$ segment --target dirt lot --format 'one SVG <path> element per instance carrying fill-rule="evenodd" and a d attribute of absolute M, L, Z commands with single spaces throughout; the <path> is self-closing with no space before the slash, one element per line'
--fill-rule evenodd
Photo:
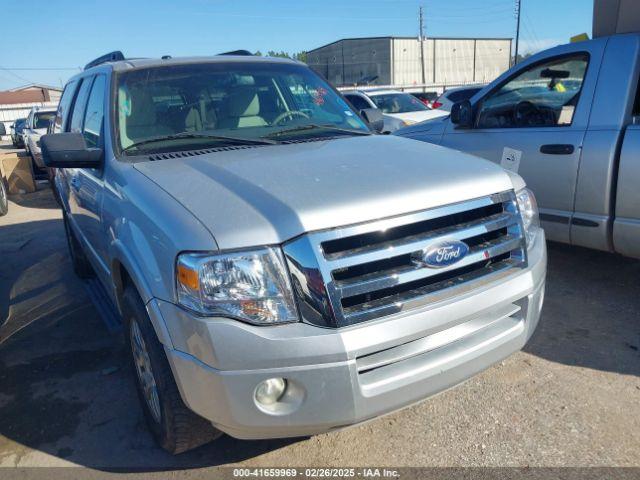
<path fill-rule="evenodd" d="M 60 213 L 48 189 L 42 186 L 38 193 L 12 198 L 9 215 L 0 220 L 0 466 L 76 466 L 102 470 L 182 470 L 180 477 L 188 478 L 203 468 L 228 464 L 260 466 L 300 466 L 319 465 L 352 466 L 380 465 L 397 466 L 640 466 L 640 262 L 593 251 L 550 245 L 550 266 L 546 301 L 540 327 L 526 349 L 459 387 L 403 411 L 348 430 L 306 439 L 248 442 L 225 437 L 217 443 L 173 458 L 157 448 L 148 434 L 134 392 L 132 376 L 118 352 L 118 342 L 107 331 L 87 296 L 83 285 L 71 272 Z"/>

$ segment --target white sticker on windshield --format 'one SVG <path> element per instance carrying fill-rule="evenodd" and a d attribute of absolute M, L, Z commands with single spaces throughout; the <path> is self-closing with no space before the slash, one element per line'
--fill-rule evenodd
<path fill-rule="evenodd" d="M 506 169 L 517 173 L 519 169 L 522 151 L 513 149 L 508 147 L 504 147 L 501 162 L 501 166 Z"/>

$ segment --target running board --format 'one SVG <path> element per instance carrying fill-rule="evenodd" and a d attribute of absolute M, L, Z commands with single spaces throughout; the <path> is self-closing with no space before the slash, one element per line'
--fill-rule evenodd
<path fill-rule="evenodd" d="M 84 284 L 89 297 L 99 314 L 108 331 L 111 333 L 119 333 L 122 329 L 122 319 L 117 308 L 113 303 L 101 283 L 97 278 L 92 278 L 94 279 L 85 280 Z"/>

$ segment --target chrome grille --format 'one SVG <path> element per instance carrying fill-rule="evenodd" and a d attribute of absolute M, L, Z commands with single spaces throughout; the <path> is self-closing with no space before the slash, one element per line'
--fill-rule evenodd
<path fill-rule="evenodd" d="M 526 247 L 514 191 L 510 191 L 412 214 L 331 230 L 307 234 L 285 245 L 284 248 L 301 312 L 305 321 L 323 326 L 342 327 L 419 307 L 477 287 L 481 284 L 526 266 Z M 435 269 L 413 262 L 412 256 L 443 240 L 458 240 L 467 244 L 469 251 L 465 257 L 452 265 Z"/>

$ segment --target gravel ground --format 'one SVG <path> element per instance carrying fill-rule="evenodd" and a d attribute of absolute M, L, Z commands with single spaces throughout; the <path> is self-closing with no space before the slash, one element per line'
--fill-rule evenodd
<path fill-rule="evenodd" d="M 116 339 L 110 336 L 87 297 L 82 283 L 73 276 L 67 254 L 61 216 L 48 190 L 43 185 L 38 193 L 12 197 L 9 215 L 0 218 L 0 354 L 0 467 L 61 466 L 87 467 L 99 471 L 180 471 L 180 478 L 195 477 L 218 465 L 268 466 L 512 466 L 523 467 L 548 466 L 640 466 L 640 262 L 594 251 L 550 244 L 547 295 L 540 326 L 525 349 L 460 386 L 407 409 L 350 429 L 305 439 L 247 442 L 225 437 L 216 443 L 173 458 L 157 448 L 148 434 L 133 390 L 133 378 L 118 352 Z"/>

